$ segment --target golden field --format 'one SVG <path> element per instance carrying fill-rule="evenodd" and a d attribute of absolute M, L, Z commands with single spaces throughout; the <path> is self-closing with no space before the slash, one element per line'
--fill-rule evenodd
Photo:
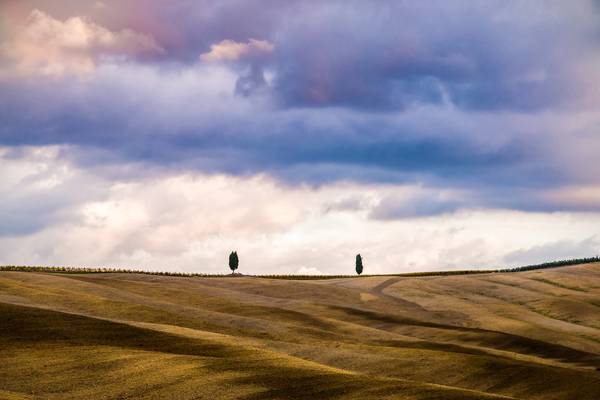
<path fill-rule="evenodd" d="M 600 399 L 600 263 L 523 272 L 419 277 L 380 276 L 316 280 L 280 280 L 254 277 L 192 278 L 120 273 L 72 274 L 33 272 L 0 272 L 0 399 L 441 399 Z"/>

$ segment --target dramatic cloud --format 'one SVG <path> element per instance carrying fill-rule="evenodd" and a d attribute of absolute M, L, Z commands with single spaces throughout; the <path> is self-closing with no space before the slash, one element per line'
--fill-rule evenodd
<path fill-rule="evenodd" d="M 246 43 L 240 43 L 229 40 L 225 40 L 217 44 L 213 44 L 210 51 L 201 55 L 200 60 L 204 62 L 235 62 L 240 63 L 236 66 L 240 69 L 239 76 L 236 82 L 235 93 L 245 97 L 255 94 L 261 89 L 265 88 L 267 84 L 264 73 L 264 65 L 267 56 L 273 52 L 274 48 L 273 44 L 266 41 L 251 39 Z"/>
<path fill-rule="evenodd" d="M 238 77 L 229 70 L 210 65 L 199 65 L 183 70 L 121 65 L 100 67 L 93 77 L 83 81 L 38 81 L 25 92 L 22 85 L 3 85 L 6 96 L 0 97 L 0 116 L 4 122 L 0 142 L 6 145 L 40 145 L 66 143 L 81 146 L 81 162 L 93 165 L 104 162 L 138 162 L 212 172 L 224 172 L 241 175 L 267 172 L 285 181 L 321 184 L 341 179 L 400 183 L 409 182 L 480 191 L 481 199 L 468 205 L 528 209 L 554 204 L 562 210 L 566 202 L 560 203 L 547 196 L 532 197 L 532 191 L 557 191 L 562 186 L 599 186 L 599 175 L 594 172 L 594 136 L 589 133 L 600 118 L 575 112 L 567 115 L 542 114 L 470 113 L 447 107 L 422 106 L 400 113 L 358 113 L 341 109 L 273 109 L 266 99 L 233 96 Z M 43 100 L 61 91 L 61 97 L 50 103 Z M 512 194 L 508 197 L 501 195 L 508 187 Z"/>
<path fill-rule="evenodd" d="M 164 50 L 150 37 L 133 31 L 129 29 L 113 32 L 83 17 L 72 17 L 63 22 L 54 18 L 40 10 L 33 10 L 22 28 L 11 33 L 12 38 L 0 44 L 0 76 L 9 74 L 24 75 L 30 75 L 34 74 L 55 76 L 67 73 L 78 74 L 90 73 L 95 69 L 100 58 L 105 57 L 133 56 L 148 53 L 158 53 Z"/>

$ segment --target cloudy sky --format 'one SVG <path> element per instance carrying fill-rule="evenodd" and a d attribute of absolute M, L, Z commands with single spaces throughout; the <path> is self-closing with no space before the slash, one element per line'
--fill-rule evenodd
<path fill-rule="evenodd" d="M 355 253 L 363 254 L 366 273 L 379 273 L 511 266 L 600 254 L 600 1 L 368 1 L 102 0 L 1 0 L 0 13 L 0 264 L 138 267 L 144 269 L 210 273 L 227 272 L 226 257 L 233 248 L 239 252 L 241 273 L 353 273 Z"/>

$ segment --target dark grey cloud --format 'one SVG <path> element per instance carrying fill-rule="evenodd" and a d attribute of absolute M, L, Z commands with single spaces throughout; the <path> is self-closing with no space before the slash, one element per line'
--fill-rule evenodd
<path fill-rule="evenodd" d="M 213 44 L 225 39 L 243 42 L 251 37 L 275 43 L 276 50 L 266 66 L 275 74 L 273 93 L 283 107 L 312 107 L 335 106 L 375 110 L 401 110 L 416 103 L 438 104 L 447 101 L 468 110 L 513 110 L 528 111 L 559 107 L 578 101 L 580 85 L 572 65 L 598 51 L 597 10 L 587 1 L 567 4 L 563 2 L 521 1 L 476 3 L 465 1 L 451 2 L 320 2 L 306 1 L 292 4 L 277 2 L 205 2 L 202 8 L 195 3 L 180 2 L 177 7 L 167 7 L 167 16 L 160 17 L 160 21 L 168 25 L 177 20 L 180 43 L 171 47 L 166 58 L 193 61 Z"/>
<path fill-rule="evenodd" d="M 399 2 L 376 6 L 363 2 L 347 7 L 318 7 L 309 12 L 309 17 L 294 21 L 277 37 L 278 53 L 274 62 L 277 75 L 275 89 L 282 102 L 288 106 L 341 106 L 375 109 L 402 109 L 416 103 L 440 103 L 444 98 L 461 108 L 476 110 L 533 110 L 559 106 L 572 101 L 577 94 L 573 87 L 571 63 L 580 58 L 585 58 L 590 50 L 597 52 L 597 43 L 593 38 L 593 25 L 578 12 L 583 4 L 569 6 L 555 2 L 487 2 L 483 3 L 463 2 Z"/>
<path fill-rule="evenodd" d="M 418 175 L 461 182 L 472 180 L 479 182 L 485 177 L 493 176 L 500 183 L 508 172 L 525 162 L 529 155 L 527 149 L 516 136 L 500 146 L 488 147 L 473 143 L 470 136 L 479 132 L 459 131 L 451 117 L 431 114 L 431 126 L 419 126 L 419 118 L 393 118 L 381 113 L 355 113 L 343 110 L 300 110 L 285 112 L 270 109 L 246 112 L 194 113 L 195 104 L 175 104 L 192 111 L 188 121 L 179 119 L 177 115 L 165 115 L 166 121 L 159 120 L 160 107 L 148 108 L 141 93 L 129 100 L 131 87 L 120 88 L 119 81 L 107 87 L 102 83 L 58 81 L 50 84 L 40 84 L 35 90 L 23 92 L 20 85 L 4 85 L 5 92 L 13 95 L 0 98 L 0 117 L 4 121 L 0 143 L 5 146 L 66 144 L 102 150 L 98 162 L 138 161 L 152 164 L 177 165 L 216 172 L 247 174 L 265 171 L 288 180 L 322 182 L 347 178 L 360 180 L 393 181 L 401 182 Z M 62 90 L 63 97 L 52 104 L 40 99 L 52 98 L 52 92 Z M 356 174 L 356 167 L 371 173 Z M 511 183 L 523 182 L 528 176 L 523 176 Z M 322 172 L 320 176 L 314 176 L 314 170 Z M 81 162 L 95 163 L 93 158 Z M 444 131 L 437 131 L 444 124 Z"/>
<path fill-rule="evenodd" d="M 263 67 L 274 74 L 272 93 L 282 107 L 344 107 L 384 111 L 401 110 L 419 103 L 438 104 L 448 101 L 460 108 L 471 110 L 510 110 L 527 111 L 559 108 L 580 101 L 586 83 L 576 65 L 598 55 L 598 9 L 592 1 L 569 2 L 553 1 L 418 2 L 302 1 L 293 3 L 272 1 L 203 1 L 145 2 L 144 12 L 131 13 L 138 3 L 130 1 L 106 1 L 107 8 L 94 8 L 94 2 L 59 2 L 31 1 L 31 7 L 46 8 L 62 19 L 74 12 L 87 13 L 109 28 L 118 29 L 129 27 L 154 36 L 165 52 L 156 56 L 166 64 L 192 64 L 214 44 L 226 39 L 244 43 L 251 38 L 271 41 L 276 49 L 271 58 L 248 71 L 240 72 L 239 93 L 248 94 L 262 79 Z"/>
<path fill-rule="evenodd" d="M 575 125 L 578 112 L 594 113 L 586 99 L 595 77 L 582 74 L 600 50 L 598 12 L 591 3 L 495 1 L 487 2 L 322 2 L 204 1 L 150 2 L 143 13 L 128 15 L 136 2 L 106 2 L 108 7 L 96 11 L 90 1 L 73 9 L 90 15 L 97 23 L 114 30 L 130 28 L 153 37 L 165 52 L 150 59 L 110 60 L 89 77 L 20 78 L 0 80 L 0 146 L 69 145 L 78 150 L 70 154 L 78 164 L 95 170 L 134 164 L 149 168 L 189 169 L 240 175 L 265 172 L 289 183 L 307 182 L 316 185 L 340 179 L 368 182 L 414 183 L 468 191 L 470 195 L 460 200 L 429 199 L 410 209 L 389 198 L 371 216 L 384 219 L 432 215 L 466 207 L 491 207 L 549 211 L 574 209 L 574 205 L 545 201 L 536 192 L 567 185 L 599 184 L 593 173 L 579 173 L 581 165 L 564 165 L 568 158 L 586 164 L 590 155 L 567 157 L 567 153 L 579 154 L 583 140 L 576 135 L 588 134 L 588 145 L 599 143 L 586 132 L 560 130 Z M 245 43 L 251 38 L 272 43 L 275 50 L 259 58 L 209 65 L 198 58 L 224 39 Z M 69 3 L 34 1 L 27 3 L 63 20 L 69 15 Z M 222 78 L 214 68 L 237 76 L 227 88 L 211 81 Z"/>

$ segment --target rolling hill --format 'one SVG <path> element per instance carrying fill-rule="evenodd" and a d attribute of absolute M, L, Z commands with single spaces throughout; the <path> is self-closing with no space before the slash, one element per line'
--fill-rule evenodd
<path fill-rule="evenodd" d="M 600 262 L 524 272 L 439 276 L 381 276 L 316 280 L 281 280 L 254 277 L 216 278 L 158 276 L 126 273 L 76 274 L 0 271 L 0 399 L 385 399 L 560 399 L 597 400 L 600 395 Z"/>

